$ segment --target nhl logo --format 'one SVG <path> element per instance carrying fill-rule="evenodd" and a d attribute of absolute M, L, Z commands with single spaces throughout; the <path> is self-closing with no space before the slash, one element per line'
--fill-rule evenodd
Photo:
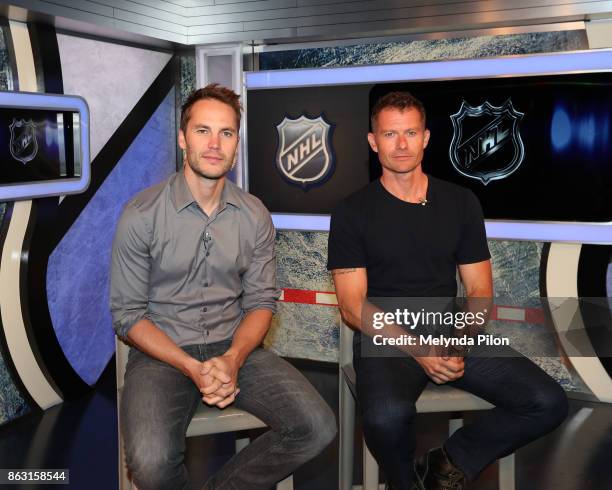
<path fill-rule="evenodd" d="M 36 128 L 36 124 L 31 119 L 27 121 L 23 119 L 18 120 L 14 118 L 9 126 L 10 132 L 10 140 L 9 149 L 12 157 L 19 161 L 24 165 L 35 158 L 38 151 L 38 145 L 35 132 Z"/>
<path fill-rule="evenodd" d="M 299 185 L 305 189 L 323 182 L 332 174 L 334 165 L 331 147 L 331 125 L 325 121 L 323 115 L 313 119 L 303 115 L 296 119 L 285 117 L 277 127 L 279 142 L 276 160 L 277 167 L 283 177 L 291 184 Z"/>
<path fill-rule="evenodd" d="M 519 123 L 525 114 L 515 110 L 509 98 L 502 106 L 497 107 L 486 101 L 480 106 L 470 106 L 464 99 L 458 112 L 450 116 L 454 130 L 449 152 L 450 159 L 452 164 L 458 172 L 467 177 L 480 180 L 485 186 L 491 181 L 505 178 L 517 170 L 524 159 L 525 154 L 524 147 L 519 131 Z"/>

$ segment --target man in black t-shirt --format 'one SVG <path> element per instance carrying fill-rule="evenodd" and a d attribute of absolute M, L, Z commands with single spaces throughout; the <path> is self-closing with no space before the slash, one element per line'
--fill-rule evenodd
<path fill-rule="evenodd" d="M 468 301 L 480 298 L 490 301 L 493 295 L 492 274 L 481 207 L 475 195 L 468 190 L 425 174 L 420 165 L 429 140 L 423 104 L 406 92 L 393 92 L 379 99 L 372 112 L 368 143 L 378 155 L 382 168 L 382 177 L 341 202 L 333 212 L 330 226 L 328 268 L 332 273 L 343 321 L 356 330 L 354 361 L 357 377 L 357 393 L 366 442 L 394 490 L 414 489 L 464 489 L 467 481 L 475 479 L 488 464 L 557 427 L 567 415 L 567 399 L 560 386 L 532 362 L 506 347 L 501 358 L 476 354 L 475 350 L 458 356 L 439 350 L 406 349 L 410 355 L 399 357 L 361 356 L 361 332 L 372 335 L 372 318 L 378 310 L 368 298 L 399 297 L 453 298 L 457 293 L 456 273 L 458 269 Z M 492 403 L 496 408 L 482 414 L 479 420 L 456 431 L 441 448 L 431 450 L 413 467 L 415 447 L 415 403 L 428 381 L 464 389 Z M 396 323 L 386 330 L 404 333 Z"/>

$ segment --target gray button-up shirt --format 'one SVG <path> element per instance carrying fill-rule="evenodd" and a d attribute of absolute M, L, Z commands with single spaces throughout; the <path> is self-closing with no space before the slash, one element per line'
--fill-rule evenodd
<path fill-rule="evenodd" d="M 178 172 L 160 184 L 144 190 L 126 205 L 117 228 L 112 255 L 110 301 L 114 328 L 118 336 L 125 337 L 132 326 L 143 317 L 149 319 L 179 345 L 210 343 L 231 338 L 245 313 L 255 309 L 268 309 L 275 313 L 279 291 L 276 286 L 276 265 L 274 249 L 275 231 L 269 213 L 259 199 L 243 191 L 226 179 L 218 209 L 208 218 L 191 195 L 183 173 Z"/>

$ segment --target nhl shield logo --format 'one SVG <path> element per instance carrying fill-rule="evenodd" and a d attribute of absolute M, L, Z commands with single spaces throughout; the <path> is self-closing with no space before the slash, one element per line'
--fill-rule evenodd
<path fill-rule="evenodd" d="M 27 121 L 23 119 L 18 120 L 14 118 L 9 126 L 10 132 L 10 140 L 9 149 L 12 157 L 19 161 L 24 165 L 35 158 L 38 151 L 38 145 L 36 135 L 36 125 L 31 119 Z"/>
<path fill-rule="evenodd" d="M 323 115 L 313 119 L 303 115 L 296 119 L 285 117 L 277 127 L 279 142 L 276 160 L 277 167 L 283 177 L 291 184 L 299 185 L 305 189 L 311 186 L 323 183 L 333 172 L 333 158 L 331 148 L 331 125 L 325 121 Z"/>
<path fill-rule="evenodd" d="M 464 99 L 458 112 L 450 116 L 454 130 L 449 152 L 451 162 L 457 171 L 467 177 L 477 179 L 486 185 L 491 181 L 505 178 L 517 170 L 523 161 L 525 154 L 524 146 L 519 131 L 519 124 L 524 115 L 513 107 L 512 103 L 509 98 L 502 106 L 497 107 L 486 101 L 478 107 L 471 106 Z"/>

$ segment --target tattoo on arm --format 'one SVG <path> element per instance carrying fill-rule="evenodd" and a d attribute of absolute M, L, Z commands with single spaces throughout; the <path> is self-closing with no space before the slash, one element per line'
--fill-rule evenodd
<path fill-rule="evenodd" d="M 334 276 L 344 274 L 351 273 L 356 271 L 356 268 L 347 268 L 345 269 L 335 269 L 331 271 L 333 277 Z"/>

